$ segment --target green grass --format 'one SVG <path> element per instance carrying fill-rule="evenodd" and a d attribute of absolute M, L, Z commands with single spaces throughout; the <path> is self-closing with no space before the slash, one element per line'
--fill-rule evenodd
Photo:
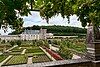
<path fill-rule="evenodd" d="M 27 57 L 24 55 L 16 55 L 14 56 L 3 65 L 15 65 L 22 64 L 26 64 L 27 62 Z"/>
<path fill-rule="evenodd" d="M 28 49 L 27 48 L 26 53 L 33 53 L 44 52 L 40 49 Z"/>
<path fill-rule="evenodd" d="M 40 52 L 36 53 L 28 53 L 24 55 L 30 56 L 37 55 L 46 54 L 43 52 Z"/>
<path fill-rule="evenodd" d="M 0 56 L 0 62 L 1 62 L 7 58 L 7 56 L 1 55 Z"/>

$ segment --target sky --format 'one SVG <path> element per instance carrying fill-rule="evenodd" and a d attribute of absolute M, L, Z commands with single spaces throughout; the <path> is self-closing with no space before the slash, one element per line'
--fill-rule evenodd
<path fill-rule="evenodd" d="M 74 15 L 70 17 L 70 22 L 68 25 L 68 19 L 66 18 L 63 19 L 60 14 L 52 17 L 53 18 L 49 19 L 49 24 L 47 23 L 45 19 L 43 19 L 40 17 L 40 13 L 38 12 L 34 12 L 36 11 L 32 12 L 31 11 L 31 15 L 25 16 L 22 17 L 24 21 L 23 27 L 34 26 L 32 25 L 37 25 L 41 26 L 42 25 L 47 25 L 45 26 L 50 25 L 55 25 L 68 26 L 81 27 L 82 27 L 81 24 L 81 22 L 79 21 L 77 21 L 77 17 L 78 16 Z M 1 35 L 7 35 L 7 34 L 12 32 L 13 30 L 12 31 L 9 27 L 8 30 L 5 34 L 4 31 L 1 29 L 0 31 Z"/>

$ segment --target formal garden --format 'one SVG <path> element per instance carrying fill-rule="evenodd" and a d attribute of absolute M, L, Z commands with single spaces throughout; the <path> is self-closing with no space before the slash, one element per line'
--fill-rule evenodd
<path fill-rule="evenodd" d="M 2 63 L 2 66 L 16 65 L 23 64 L 27 64 L 32 63 L 32 64 L 36 63 L 40 63 L 53 61 L 56 60 L 56 61 L 59 60 L 72 59 L 73 54 L 73 50 L 80 53 L 84 53 L 86 52 L 86 48 L 85 41 L 84 39 L 69 38 L 68 40 L 67 38 L 65 39 L 55 40 L 51 39 L 53 40 L 46 39 L 48 40 L 39 40 L 25 41 L 27 40 L 23 41 L 20 40 L 16 41 L 17 40 L 11 41 L 7 41 L 4 43 L 3 44 L 1 40 L 0 50 L 1 54 L 0 55 L 0 63 Z M 56 51 L 52 49 L 51 48 L 49 44 L 52 44 L 52 46 L 57 48 L 60 49 Z M 30 56 L 32 58 L 30 62 L 29 60 Z M 48 54 L 52 56 L 51 57 L 49 56 L 48 55 Z M 51 58 L 53 57 L 54 59 Z M 41 49 L 42 48 L 44 49 Z"/>
<path fill-rule="evenodd" d="M 34 41 L 17 41 L 13 40 L 15 41 L 4 42 L 6 43 L 1 43 L 0 48 L 1 49 L 0 52 L 1 52 L 0 57 L 0 63 L 4 62 L 3 63 L 2 66 L 15 65 L 23 64 L 27 64 L 28 62 L 28 58 L 31 57 L 33 58 L 31 59 L 33 64 L 34 63 L 46 62 L 53 61 L 43 52 L 44 51 L 39 48 L 39 44 L 37 45 L 36 45 L 32 42 L 36 42 Z M 3 61 L 6 60 L 5 62 Z M 21 43 L 18 43 L 19 42 Z M 15 46 L 17 47 L 14 47 Z"/>

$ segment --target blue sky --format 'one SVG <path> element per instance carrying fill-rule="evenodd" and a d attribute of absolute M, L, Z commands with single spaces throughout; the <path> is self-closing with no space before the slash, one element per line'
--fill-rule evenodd
<path fill-rule="evenodd" d="M 81 22 L 79 21 L 77 21 L 77 16 L 75 15 L 70 17 L 70 21 L 69 25 L 68 22 L 67 18 L 63 19 L 60 14 L 58 16 L 54 16 L 49 20 L 49 24 L 45 22 L 47 21 L 45 19 L 43 20 L 40 16 L 39 12 L 31 12 L 31 15 L 27 16 L 23 16 L 22 19 L 23 17 L 24 22 L 23 26 L 25 27 L 29 26 L 38 25 L 42 26 L 40 25 L 57 25 L 68 26 L 81 27 L 82 27 L 81 24 Z M 9 28 L 7 33 L 4 33 L 3 30 L 0 30 L 1 34 L 4 35 L 5 35 L 13 31 Z"/>

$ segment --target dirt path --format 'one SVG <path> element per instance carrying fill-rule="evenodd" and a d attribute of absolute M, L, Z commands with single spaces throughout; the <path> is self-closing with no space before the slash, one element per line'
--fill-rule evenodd
<path fill-rule="evenodd" d="M 24 49 L 21 54 L 25 54 L 26 49 Z"/>
<path fill-rule="evenodd" d="M 5 51 L 9 52 L 8 51 L 13 49 L 19 45 L 14 45 L 14 46 L 10 48 L 7 50 Z"/>

